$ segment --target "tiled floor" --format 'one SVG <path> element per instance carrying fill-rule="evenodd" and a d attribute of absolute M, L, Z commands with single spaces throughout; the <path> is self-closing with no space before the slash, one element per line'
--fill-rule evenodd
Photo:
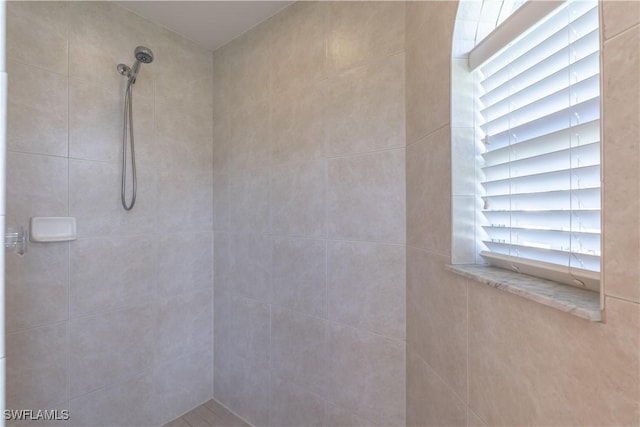
<path fill-rule="evenodd" d="M 210 400 L 203 404 L 164 426 L 165 427 L 251 427 L 247 424 L 214 400 Z"/>

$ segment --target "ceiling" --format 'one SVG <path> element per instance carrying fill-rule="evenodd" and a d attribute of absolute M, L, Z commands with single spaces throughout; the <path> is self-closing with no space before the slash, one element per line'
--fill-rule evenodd
<path fill-rule="evenodd" d="M 155 23 L 159 24 L 182 35 L 204 47 L 213 51 L 222 46 L 292 3 L 294 1 L 118 1 L 120 5 Z"/>

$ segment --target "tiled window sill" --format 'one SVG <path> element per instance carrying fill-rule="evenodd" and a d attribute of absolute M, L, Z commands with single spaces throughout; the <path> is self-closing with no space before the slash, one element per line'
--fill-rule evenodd
<path fill-rule="evenodd" d="M 524 298 L 562 311 L 590 321 L 601 321 L 600 297 L 598 293 L 510 271 L 494 267 L 481 265 L 446 265 L 447 270 L 492 287 L 501 290 L 518 295 Z"/>

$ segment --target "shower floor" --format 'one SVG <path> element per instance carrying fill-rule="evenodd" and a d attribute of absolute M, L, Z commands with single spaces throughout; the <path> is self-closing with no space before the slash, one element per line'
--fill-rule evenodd
<path fill-rule="evenodd" d="M 210 400 L 205 403 L 167 424 L 163 427 L 249 427 L 251 426 L 239 418 L 214 400 Z"/>

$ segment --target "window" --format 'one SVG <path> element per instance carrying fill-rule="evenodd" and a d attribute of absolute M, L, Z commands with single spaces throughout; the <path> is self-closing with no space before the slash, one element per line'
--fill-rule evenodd
<path fill-rule="evenodd" d="M 600 251 L 600 97 L 599 16 L 597 0 L 570 0 L 563 2 L 528 2 L 518 9 L 471 51 L 468 57 L 477 108 L 476 147 L 476 246 L 481 259 L 492 265 L 599 291 Z"/>

